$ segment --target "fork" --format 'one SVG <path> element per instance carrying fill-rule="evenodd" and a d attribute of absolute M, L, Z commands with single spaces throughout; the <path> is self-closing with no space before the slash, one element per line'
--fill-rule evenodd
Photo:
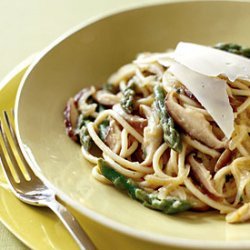
<path fill-rule="evenodd" d="M 57 201 L 55 191 L 50 188 L 41 181 L 34 173 L 25 158 L 22 152 L 17 139 L 15 130 L 12 122 L 14 116 L 12 111 L 10 116 L 5 110 L 3 113 L 4 119 L 0 120 L 0 138 L 2 139 L 2 143 L 0 143 L 0 161 L 6 178 L 9 184 L 11 189 L 17 198 L 26 203 L 31 205 L 48 207 L 57 215 L 76 242 L 81 250 L 92 250 L 96 249 L 93 243 L 88 236 L 83 230 L 75 218 L 62 204 Z M 22 168 L 24 165 L 25 169 Z"/>

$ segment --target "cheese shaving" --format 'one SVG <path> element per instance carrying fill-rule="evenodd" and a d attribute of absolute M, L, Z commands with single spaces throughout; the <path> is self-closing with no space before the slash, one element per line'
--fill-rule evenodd
<path fill-rule="evenodd" d="M 226 90 L 226 81 L 219 78 L 209 77 L 193 71 L 181 64 L 175 62 L 169 69 L 170 72 L 191 91 L 204 108 L 208 111 L 228 139 L 230 138 L 234 129 L 234 117 L 232 108 L 229 102 L 228 96 Z"/>
<path fill-rule="evenodd" d="M 209 76 L 217 76 L 222 75 L 226 77 L 233 82 L 237 79 L 250 80 L 250 60 L 241 56 L 230 53 L 209 47 L 195 44 L 191 43 L 180 42 L 177 46 L 174 55 L 174 59 L 178 62 L 195 71 L 201 74 Z"/>

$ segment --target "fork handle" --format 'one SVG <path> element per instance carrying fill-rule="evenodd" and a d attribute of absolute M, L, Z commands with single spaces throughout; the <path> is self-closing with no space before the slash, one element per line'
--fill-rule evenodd
<path fill-rule="evenodd" d="M 96 248 L 93 243 L 88 236 L 81 227 L 74 216 L 67 210 L 67 208 L 60 203 L 55 199 L 54 199 L 46 205 L 57 215 L 68 231 L 75 240 L 81 250 L 96 250 Z"/>

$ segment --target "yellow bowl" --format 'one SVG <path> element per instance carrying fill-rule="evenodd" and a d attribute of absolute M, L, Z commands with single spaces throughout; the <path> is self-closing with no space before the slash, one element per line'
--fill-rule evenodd
<path fill-rule="evenodd" d="M 225 223 L 224 218 L 216 213 L 187 213 L 176 216 L 169 216 L 147 209 L 116 190 L 112 187 L 103 185 L 91 177 L 91 164 L 84 160 L 81 154 L 80 147 L 74 143 L 66 136 L 63 121 L 63 111 L 67 99 L 84 87 L 91 85 L 99 85 L 105 82 L 109 75 L 122 65 L 132 60 L 139 52 L 148 51 L 163 51 L 168 48 L 174 48 L 179 41 L 189 41 L 202 44 L 214 44 L 218 42 L 234 42 L 250 46 L 250 35 L 248 31 L 250 20 L 250 3 L 234 1 L 194 1 L 190 2 L 169 3 L 130 10 L 102 18 L 80 26 L 62 37 L 49 46 L 30 67 L 23 80 L 19 89 L 16 105 L 17 119 L 19 138 L 26 146 L 22 149 L 28 152 L 30 160 L 34 165 L 37 172 L 44 180 L 54 187 L 61 198 L 81 213 L 106 226 L 132 236 L 169 246 L 230 249 L 241 248 L 250 248 L 249 232 L 250 224 L 235 225 L 229 225 Z"/>

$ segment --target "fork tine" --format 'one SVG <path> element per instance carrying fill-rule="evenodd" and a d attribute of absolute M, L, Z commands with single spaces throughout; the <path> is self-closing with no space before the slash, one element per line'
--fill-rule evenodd
<path fill-rule="evenodd" d="M 0 145 L 0 160 L 2 167 L 4 171 L 5 176 L 11 185 L 12 186 L 14 186 L 16 182 L 11 171 L 3 150 L 2 145 Z M 0 119 L 0 132 L 2 139 L 3 137 L 2 124 Z"/>
<path fill-rule="evenodd" d="M 6 178 L 10 184 L 11 187 L 15 185 L 16 183 L 8 165 L 8 164 L 3 152 L 2 147 L 0 147 L 0 162 L 2 167 L 4 171 L 3 171 Z"/>
<path fill-rule="evenodd" d="M 28 173 L 30 178 L 37 178 L 33 171 L 31 169 L 27 161 L 23 155 L 23 154 L 17 139 L 15 130 L 10 120 L 7 112 L 5 110 L 4 113 L 4 117 L 8 127 L 14 143 L 18 154 L 25 168 Z M 11 114 L 14 118 L 14 112 L 12 108 L 11 113 Z"/>
<path fill-rule="evenodd" d="M 11 161 L 13 168 L 14 168 L 17 175 L 20 181 L 23 181 L 25 179 L 23 174 L 21 170 L 14 154 L 13 150 L 11 146 L 8 138 L 4 130 L 4 127 L 2 123 L 1 122 L 0 133 L 1 131 L 1 136 L 3 140 L 5 148 L 6 149 L 8 153 L 9 159 Z M 7 163 L 7 160 L 5 156 L 1 156 L 5 158 L 5 163 Z"/>

